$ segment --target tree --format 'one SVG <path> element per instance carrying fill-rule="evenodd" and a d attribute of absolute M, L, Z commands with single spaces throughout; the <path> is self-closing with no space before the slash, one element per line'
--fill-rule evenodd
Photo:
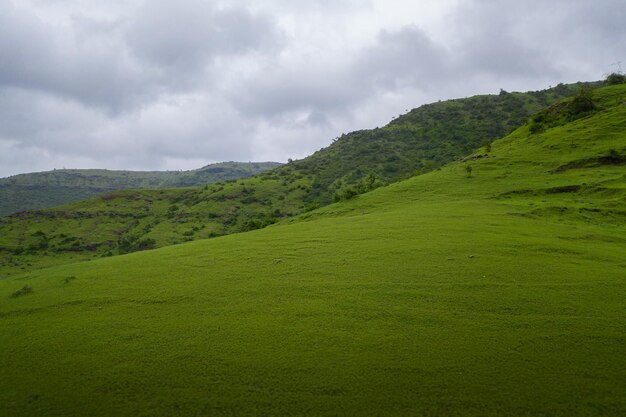
<path fill-rule="evenodd" d="M 588 85 L 582 87 L 578 93 L 573 99 L 569 106 L 571 115 L 574 116 L 584 113 L 588 112 L 595 109 L 595 105 L 593 101 L 593 89 Z"/>
<path fill-rule="evenodd" d="M 626 75 L 619 72 L 613 72 L 606 77 L 605 82 L 609 85 L 615 85 L 622 84 L 626 82 Z"/>

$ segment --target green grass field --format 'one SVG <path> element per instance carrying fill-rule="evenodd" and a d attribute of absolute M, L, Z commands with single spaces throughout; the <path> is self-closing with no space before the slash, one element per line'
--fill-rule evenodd
<path fill-rule="evenodd" d="M 626 85 L 596 90 L 597 113 L 533 135 L 526 126 L 492 145 L 491 156 L 458 161 L 441 169 L 334 204 L 260 230 L 125 255 L 43 269 L 0 280 L 0 415 L 15 416 L 617 416 L 626 414 L 626 212 Z"/>

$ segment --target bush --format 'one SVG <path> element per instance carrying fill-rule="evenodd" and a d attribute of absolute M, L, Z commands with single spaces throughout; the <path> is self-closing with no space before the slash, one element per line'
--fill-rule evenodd
<path fill-rule="evenodd" d="M 626 75 L 623 74 L 618 72 L 615 72 L 610 74 L 606 77 L 605 82 L 609 85 L 617 85 L 621 84 L 626 83 Z"/>
<path fill-rule="evenodd" d="M 592 94 L 592 89 L 587 86 L 582 88 L 572 101 L 569 107 L 570 115 L 574 116 L 591 111 L 595 109 L 595 105 L 593 101 Z"/>
<path fill-rule="evenodd" d="M 275 223 L 278 219 L 269 215 L 263 218 L 253 219 L 249 219 L 245 221 L 242 225 L 241 230 L 244 231 L 248 231 L 260 229 L 264 228 L 270 225 Z"/>
<path fill-rule="evenodd" d="M 177 214 L 178 209 L 179 211 L 179 206 L 175 204 L 172 204 L 168 209 L 166 213 L 166 217 L 171 218 L 175 217 Z"/>
<path fill-rule="evenodd" d="M 583 85 L 578 92 L 569 102 L 563 102 L 555 104 L 533 116 L 529 124 L 529 130 L 531 134 L 539 133 L 554 127 L 564 125 L 565 123 L 573 121 L 586 116 L 591 112 L 597 108 L 593 100 L 593 91 L 592 87 L 588 85 Z"/>
<path fill-rule="evenodd" d="M 15 298 L 29 294 L 30 294 L 33 292 L 33 288 L 32 287 L 28 285 L 25 285 L 20 289 L 11 294 L 11 298 Z"/>
<path fill-rule="evenodd" d="M 543 124 L 534 121 L 532 122 L 531 122 L 529 130 L 531 134 L 536 134 L 545 131 L 545 128 Z"/>
<path fill-rule="evenodd" d="M 306 205 L 304 210 L 305 212 L 309 212 L 321 207 L 319 203 L 320 202 L 313 202 Z M 277 209 L 279 217 L 280 213 L 279 209 Z"/>
<path fill-rule="evenodd" d="M 336 202 L 343 200 L 347 200 L 351 199 L 360 194 L 366 193 L 379 187 L 385 184 L 377 178 L 375 174 L 371 173 L 361 179 L 358 183 L 353 186 L 344 188 L 335 192 L 333 195 L 333 201 Z"/>
<path fill-rule="evenodd" d="M 118 251 L 120 254 L 138 251 L 143 250 L 152 249 L 156 247 L 156 242 L 154 239 L 148 238 L 141 239 L 137 236 L 129 235 L 121 238 L 118 242 Z"/>

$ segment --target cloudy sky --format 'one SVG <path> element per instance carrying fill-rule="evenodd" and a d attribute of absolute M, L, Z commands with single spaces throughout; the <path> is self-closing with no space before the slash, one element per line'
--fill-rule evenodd
<path fill-rule="evenodd" d="M 543 89 L 556 83 L 598 79 L 626 64 L 626 3 L 622 0 L 306 0 L 221 1 L 193 0 L 0 0 L 0 176 L 58 168 L 163 169 L 193 169 L 217 160 L 274 161 L 301 158 L 326 145 L 344 132 L 383 125 L 395 116 L 427 102 L 476 94 Z"/>

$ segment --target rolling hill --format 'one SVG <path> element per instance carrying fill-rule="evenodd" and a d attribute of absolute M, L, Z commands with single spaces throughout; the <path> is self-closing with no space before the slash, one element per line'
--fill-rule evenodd
<path fill-rule="evenodd" d="M 17 175 L 0 179 L 0 217 L 23 211 L 50 207 L 87 199 L 117 190 L 130 189 L 142 189 L 197 186 L 228 180 L 250 177 L 281 165 L 274 162 L 247 163 L 237 162 L 224 162 L 208 165 L 197 170 L 183 171 L 118 171 L 91 169 L 62 169 L 51 171 Z"/>
<path fill-rule="evenodd" d="M 395 119 L 385 127 L 354 132 L 338 138 L 329 146 L 304 159 L 292 162 L 250 178 L 193 188 L 120 191 L 90 200 L 42 210 L 20 213 L 0 220 L 0 274 L 13 274 L 44 266 L 124 253 L 261 228 L 281 220 L 386 184 L 436 169 L 442 165 L 466 155 L 482 145 L 486 148 L 490 142 L 521 125 L 533 114 L 564 97 L 576 94 L 584 85 L 596 85 L 600 83 L 561 85 L 548 90 L 525 93 L 502 93 L 440 102 L 419 107 Z"/>
<path fill-rule="evenodd" d="M 485 149 L 433 171 L 305 213 L 263 229 L 148 251 L 43 269 L 0 280 L 0 370 L 0 415 L 82 416 L 86 415 L 147 416 L 197 415 L 408 416 L 614 416 L 626 414 L 626 348 L 624 341 L 626 250 L 626 85 L 595 90 L 592 110 L 577 111 L 573 100 L 545 110 L 529 123 Z"/>

